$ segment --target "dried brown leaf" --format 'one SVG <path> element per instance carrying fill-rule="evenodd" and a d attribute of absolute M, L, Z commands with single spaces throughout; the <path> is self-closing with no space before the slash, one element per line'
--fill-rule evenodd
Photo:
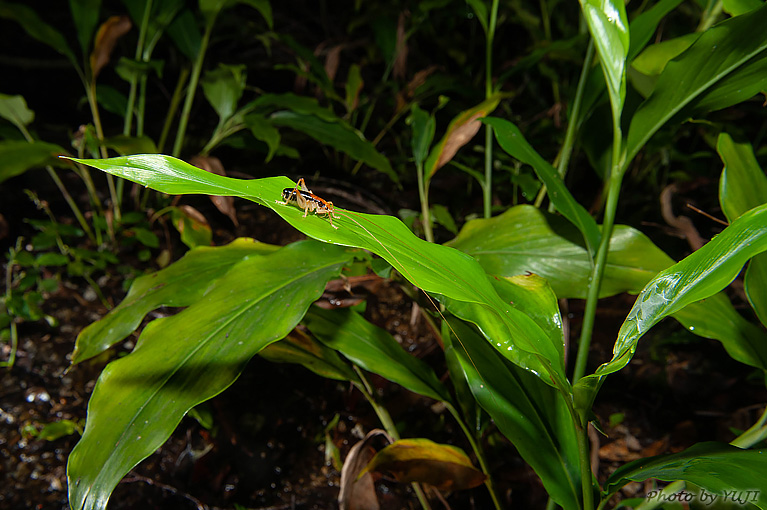
<path fill-rule="evenodd" d="M 112 16 L 105 21 L 100 27 L 95 38 L 93 51 L 90 57 L 90 62 L 94 80 L 103 68 L 109 61 L 112 52 L 118 39 L 130 31 L 132 24 L 128 16 Z"/>
<path fill-rule="evenodd" d="M 189 163 L 206 171 L 223 176 L 227 176 L 222 163 L 218 158 L 210 156 L 198 156 L 191 157 Z M 236 216 L 236 212 L 234 204 L 234 197 L 228 196 L 217 196 L 209 195 L 210 199 L 219 211 L 229 217 L 235 226 L 238 226 L 238 221 Z"/>
<path fill-rule="evenodd" d="M 359 473 L 363 471 L 375 454 L 375 450 L 371 445 L 378 437 L 382 437 L 390 444 L 393 439 L 382 429 L 373 429 L 363 439 L 354 445 L 345 459 L 341 475 L 340 489 L 338 498 L 339 510 L 379 510 L 379 505 L 375 490 L 372 474 L 368 472 L 358 478 Z"/>

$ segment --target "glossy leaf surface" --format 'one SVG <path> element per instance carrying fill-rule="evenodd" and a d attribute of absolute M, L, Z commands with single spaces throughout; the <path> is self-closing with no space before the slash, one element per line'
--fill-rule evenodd
<path fill-rule="evenodd" d="M 419 359 L 407 353 L 388 332 L 370 323 L 354 311 L 347 309 L 326 310 L 314 307 L 306 315 L 303 322 L 314 335 L 327 346 L 343 354 L 355 364 L 366 370 L 377 374 L 414 392 L 436 400 L 449 401 L 450 395 L 429 366 Z"/>
<path fill-rule="evenodd" d="M 342 266 L 351 257 L 347 251 L 334 246 L 308 241 L 288 246 L 270 255 L 248 259 L 234 265 L 224 277 L 219 279 L 204 297 L 177 315 L 153 321 L 144 330 L 131 354 L 109 364 L 101 374 L 89 403 L 87 424 L 82 438 L 69 457 L 68 470 L 70 506 L 74 509 L 104 509 L 114 487 L 131 468 L 158 448 L 168 437 L 189 409 L 219 393 L 233 383 L 249 359 L 267 345 L 285 336 L 303 316 L 310 303 L 320 296 L 328 280 L 338 275 Z"/>
<path fill-rule="evenodd" d="M 627 139 L 627 161 L 631 161 L 646 142 L 660 127 L 677 115 L 689 115 L 724 108 L 749 98 L 767 87 L 767 50 L 767 40 L 763 36 L 763 29 L 767 24 L 767 4 L 760 8 L 743 15 L 722 22 L 703 33 L 689 49 L 668 64 L 660 77 L 653 93 L 640 107 L 632 118 Z"/>
<path fill-rule="evenodd" d="M 358 382 L 359 378 L 350 366 L 342 360 L 335 350 L 327 347 L 296 328 L 286 337 L 278 342 L 272 343 L 259 352 L 260 356 L 272 362 L 300 364 L 311 371 L 323 377 L 337 380 Z"/>
<path fill-rule="evenodd" d="M 475 468 L 466 454 L 460 449 L 452 445 L 440 444 L 424 438 L 398 440 L 380 450 L 370 461 L 363 472 L 375 472 L 391 476 L 400 483 L 418 482 L 427 484 L 444 491 L 461 490 L 473 488 L 483 483 L 487 476 Z"/>
<path fill-rule="evenodd" d="M 621 0 L 581 0 L 581 6 L 583 14 L 599 53 L 601 65 L 605 75 L 614 118 L 619 119 L 621 114 L 625 97 L 626 77 L 626 60 L 629 49 L 629 27 L 625 10 L 625 3 Z"/>
<path fill-rule="evenodd" d="M 599 367 L 595 374 L 582 379 L 577 385 L 588 394 L 584 401 L 588 401 L 593 390 L 597 386 L 593 380 L 621 369 L 628 363 L 633 356 L 640 338 L 654 325 L 663 318 L 680 310 L 685 306 L 711 296 L 726 287 L 738 274 L 746 262 L 755 255 L 767 250 L 767 204 L 751 210 L 741 216 L 711 241 L 678 263 L 661 272 L 650 281 L 641 292 L 623 324 L 613 350 L 613 359 Z M 762 343 L 757 354 L 760 366 L 767 366 L 767 344 Z"/>
<path fill-rule="evenodd" d="M 531 272 L 545 278 L 559 298 L 586 298 L 591 265 L 589 256 L 578 235 L 569 223 L 560 218 L 543 212 L 533 206 L 521 205 L 512 208 L 500 215 L 490 219 L 480 219 L 467 222 L 456 238 L 447 244 L 471 255 L 491 274 L 507 277 Z M 611 241 L 603 283 L 600 289 L 600 298 L 623 292 L 637 292 L 659 271 L 671 265 L 673 261 L 640 232 L 629 227 L 619 225 L 615 228 Z"/>
<path fill-rule="evenodd" d="M 78 335 L 72 359 L 74 364 L 97 355 L 136 330 L 147 313 L 161 306 L 179 307 L 188 306 L 200 300 L 211 287 L 213 283 L 227 273 L 232 266 L 250 257 L 264 255 L 274 252 L 278 247 L 257 242 L 251 239 L 241 238 L 223 247 L 202 247 L 191 250 L 178 261 L 160 271 L 137 278 L 133 283 L 127 295 L 121 303 L 100 320 L 89 325 Z"/>
<path fill-rule="evenodd" d="M 495 118 L 488 118 L 483 121 L 493 127 L 498 142 L 504 150 L 515 158 L 533 167 L 537 175 L 547 187 L 550 200 L 559 211 L 578 228 L 585 240 L 588 248 L 589 254 L 594 255 L 601 239 L 601 234 L 596 222 L 586 209 L 578 203 L 567 188 L 556 170 L 536 152 L 531 145 L 527 142 L 519 129 L 512 123 L 503 119 Z"/>
<path fill-rule="evenodd" d="M 681 480 L 690 482 L 717 495 L 720 503 L 728 499 L 733 500 L 742 507 L 748 501 L 761 509 L 767 509 L 767 495 L 764 490 L 764 474 L 767 470 L 767 450 L 744 450 L 724 443 L 706 442 L 697 444 L 679 453 L 646 458 L 631 462 L 617 469 L 609 478 L 606 484 L 607 493 L 613 493 L 630 481 L 642 481 L 652 478 L 664 481 L 672 481 Z"/>
<path fill-rule="evenodd" d="M 579 476 L 577 443 L 571 417 L 561 393 L 530 374 L 507 362 L 470 327 L 461 321 L 450 320 L 451 327 L 457 338 L 446 337 L 446 356 L 456 358 L 464 374 L 452 373 L 452 377 L 465 377 L 475 398 L 493 419 L 499 429 L 515 446 L 523 458 L 535 471 L 540 478 L 548 494 L 561 506 L 567 510 L 580 508 L 580 480 Z"/>
<path fill-rule="evenodd" d="M 83 163 L 170 194 L 190 193 L 239 196 L 255 201 L 272 209 L 293 226 L 313 238 L 327 242 L 366 249 L 382 257 L 412 283 L 425 291 L 443 295 L 454 300 L 478 303 L 503 323 L 509 334 L 502 339 L 491 339 L 494 346 L 501 340 L 505 345 L 500 351 L 514 363 L 537 374 L 550 385 L 557 381 L 563 387 L 567 387 L 565 376 L 557 361 L 558 354 L 549 359 L 550 344 L 544 332 L 526 316 L 503 302 L 488 281 L 486 273 L 472 257 L 451 248 L 427 242 L 418 238 L 399 220 L 391 216 L 364 214 L 336 208 L 335 229 L 326 219 L 312 214 L 304 218 L 304 212 L 293 204 L 282 204 L 281 199 L 282 189 L 295 186 L 288 178 L 278 177 L 245 181 L 211 174 L 172 157 L 156 155 L 139 155 L 101 160 L 77 160 Z M 513 344 L 514 349 L 505 348 Z"/>

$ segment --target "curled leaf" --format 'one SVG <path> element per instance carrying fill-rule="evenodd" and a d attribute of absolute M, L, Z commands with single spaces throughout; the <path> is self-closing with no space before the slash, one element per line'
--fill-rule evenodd
<path fill-rule="evenodd" d="M 95 39 L 93 52 L 90 57 L 90 62 L 94 80 L 105 65 L 109 62 L 111 54 L 118 39 L 127 33 L 131 29 L 132 24 L 128 16 L 112 16 L 100 26 Z"/>
<path fill-rule="evenodd" d="M 382 429 L 373 429 L 360 441 L 353 446 L 346 457 L 341 474 L 340 490 L 338 500 L 340 510 L 378 510 L 380 507 L 376 495 L 372 475 L 368 472 L 361 474 L 375 454 L 375 449 L 370 445 L 381 435 L 387 442 L 392 443 L 392 438 Z"/>
<path fill-rule="evenodd" d="M 418 482 L 431 485 L 440 490 L 460 490 L 473 488 L 483 483 L 487 477 L 472 465 L 471 461 L 461 449 L 450 445 L 439 444 L 427 439 L 418 438 L 400 440 L 388 445 L 376 454 L 363 472 L 365 474 L 373 472 L 390 475 L 398 481 L 403 483 Z"/>

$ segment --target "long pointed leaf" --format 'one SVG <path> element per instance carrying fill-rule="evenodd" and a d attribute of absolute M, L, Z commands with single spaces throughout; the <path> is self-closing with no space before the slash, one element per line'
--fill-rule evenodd
<path fill-rule="evenodd" d="M 169 436 L 189 409 L 219 393 L 233 383 L 249 359 L 267 345 L 285 336 L 303 316 L 310 303 L 320 296 L 328 280 L 338 274 L 350 255 L 346 250 L 310 241 L 291 245 L 269 256 L 253 258 L 236 264 L 226 276 L 220 279 L 205 297 L 177 315 L 151 322 L 144 330 L 132 354 L 109 364 L 102 373 L 89 403 L 87 424 L 82 438 L 69 457 L 68 470 L 70 506 L 74 509 L 104 509 L 114 487 L 131 468 L 158 448 Z"/>
<path fill-rule="evenodd" d="M 295 186 L 288 178 L 280 177 L 244 181 L 211 174 L 174 158 L 158 155 L 139 155 L 99 160 L 76 160 L 80 162 L 167 193 L 190 193 L 241 196 L 271 208 L 297 229 L 316 239 L 336 244 L 366 249 L 382 257 L 412 283 L 425 291 L 443 295 L 452 299 L 480 304 L 502 321 L 510 335 L 505 338 L 489 339 L 495 347 L 500 342 L 504 347 L 498 349 L 512 362 L 535 373 L 549 384 L 556 384 L 565 390 L 570 386 L 558 361 L 558 354 L 548 357 L 551 346 L 545 332 L 523 313 L 503 301 L 488 281 L 486 273 L 472 257 L 451 248 L 427 242 L 418 238 L 399 220 L 390 216 L 357 213 L 336 208 L 335 229 L 327 219 L 316 215 L 304 216 L 304 212 L 293 204 L 283 204 L 281 200 L 282 189 Z"/>

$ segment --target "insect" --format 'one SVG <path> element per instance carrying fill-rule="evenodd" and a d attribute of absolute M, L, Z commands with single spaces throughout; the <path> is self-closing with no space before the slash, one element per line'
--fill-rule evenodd
<path fill-rule="evenodd" d="M 283 202 L 277 202 L 286 205 L 295 201 L 299 208 L 304 209 L 304 218 L 311 211 L 318 215 L 325 214 L 329 220 L 331 225 L 334 229 L 338 229 L 332 222 L 332 218 L 340 218 L 335 212 L 333 203 L 318 196 L 308 189 L 303 178 L 299 178 L 297 185 L 293 188 L 287 188 L 283 189 L 282 194 Z"/>

